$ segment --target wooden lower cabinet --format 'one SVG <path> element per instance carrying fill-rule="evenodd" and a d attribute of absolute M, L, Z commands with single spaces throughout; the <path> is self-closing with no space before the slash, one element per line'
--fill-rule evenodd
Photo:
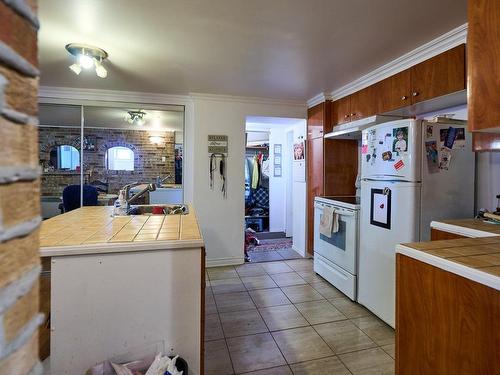
<path fill-rule="evenodd" d="M 39 329 L 39 357 L 41 361 L 50 356 L 50 314 L 51 292 L 50 258 L 42 258 L 42 272 L 39 279 L 39 310 L 44 316 L 44 320 Z"/>
<path fill-rule="evenodd" d="M 432 228 L 431 229 L 431 241 L 442 240 L 458 239 L 462 238 L 466 238 L 467 237 L 456 234 Z"/>
<path fill-rule="evenodd" d="M 499 357 L 500 330 L 498 326 L 500 319 L 500 292 L 494 289 L 398 253 L 396 263 L 397 286 L 396 295 L 396 375 L 487 375 L 500 374 Z"/>
<path fill-rule="evenodd" d="M 315 138 L 307 141 L 307 147 L 306 151 L 307 155 L 307 230 L 307 253 L 313 255 L 314 229 L 314 199 L 316 196 L 320 196 L 324 194 L 324 165 L 323 161 L 324 153 L 324 142 L 323 138 Z"/>

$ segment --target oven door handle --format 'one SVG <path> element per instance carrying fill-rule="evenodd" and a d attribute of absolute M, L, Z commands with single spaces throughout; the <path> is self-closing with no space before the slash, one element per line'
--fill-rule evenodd
<path fill-rule="evenodd" d="M 343 216 L 353 216 L 355 215 L 355 211 L 351 210 L 347 210 L 342 208 L 337 207 L 324 204 L 316 203 L 314 204 L 314 208 L 322 211 L 325 206 L 333 208 L 335 213 L 336 213 Z"/>

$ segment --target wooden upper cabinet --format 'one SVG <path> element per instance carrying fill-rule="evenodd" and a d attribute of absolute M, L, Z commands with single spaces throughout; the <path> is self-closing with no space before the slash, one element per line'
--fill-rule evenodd
<path fill-rule="evenodd" d="M 478 131 L 496 128 L 495 132 L 499 132 L 500 124 L 500 10 L 500 0 L 468 0 L 468 7 L 467 63 L 468 85 L 468 123 L 470 131 Z M 497 148 L 500 143 L 500 134 L 496 136 Z"/>
<path fill-rule="evenodd" d="M 351 95 L 350 96 L 350 112 L 349 117 L 350 121 L 361 119 L 378 113 L 378 98 L 380 94 L 381 85 L 375 84 L 368 87 L 358 91 Z"/>
<path fill-rule="evenodd" d="M 337 100 L 333 102 L 332 107 L 332 112 L 333 124 L 336 125 L 351 121 L 350 120 L 351 108 L 350 102 L 351 96 L 348 96 Z"/>
<path fill-rule="evenodd" d="M 308 109 L 307 128 L 307 138 L 312 139 L 316 138 L 323 137 L 324 130 L 325 114 L 325 104 L 324 102 Z"/>
<path fill-rule="evenodd" d="M 410 68 L 385 79 L 375 84 L 378 86 L 377 95 L 377 113 L 384 113 L 396 109 L 407 106 L 411 104 L 410 94 L 411 90 Z"/>
<path fill-rule="evenodd" d="M 466 89 L 465 72 L 465 45 L 462 44 L 414 66 L 410 69 L 411 75 L 411 104 L 413 104 L 444 95 Z"/>

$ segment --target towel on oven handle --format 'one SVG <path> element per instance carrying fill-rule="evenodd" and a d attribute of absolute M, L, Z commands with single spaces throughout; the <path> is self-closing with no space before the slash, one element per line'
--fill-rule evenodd
<path fill-rule="evenodd" d="M 320 217 L 320 221 L 319 230 L 321 234 L 327 237 L 331 238 L 332 233 L 337 233 L 339 229 L 339 220 L 338 215 L 333 207 L 327 206 L 323 206 L 323 213 Z"/>

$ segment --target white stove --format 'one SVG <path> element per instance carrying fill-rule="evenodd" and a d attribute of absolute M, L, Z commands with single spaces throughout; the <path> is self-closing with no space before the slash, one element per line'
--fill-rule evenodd
<path fill-rule="evenodd" d="M 314 234 L 314 271 L 325 279 L 351 299 L 355 301 L 357 297 L 358 253 L 359 241 L 359 221 L 360 201 L 359 197 L 353 196 L 332 196 L 328 197 L 315 197 Z M 326 206 L 332 207 L 338 218 L 338 231 L 334 233 L 332 232 L 330 237 L 320 234 L 319 225 L 323 211 Z"/>

